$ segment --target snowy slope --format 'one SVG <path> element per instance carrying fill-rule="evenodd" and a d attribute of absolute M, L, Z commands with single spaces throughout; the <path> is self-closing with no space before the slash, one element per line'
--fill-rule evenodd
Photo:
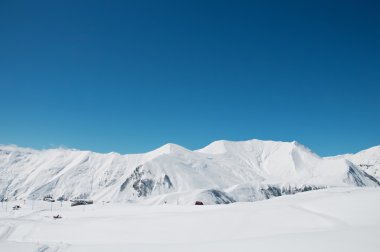
<path fill-rule="evenodd" d="M 219 252 L 283 251 L 296 252 L 339 251 L 352 252 L 356 251 L 377 252 L 380 246 L 380 188 L 358 188 L 347 187 L 343 188 L 332 188 L 283 197 L 252 203 L 238 203 L 227 205 L 195 206 L 178 206 L 174 205 L 144 206 L 137 204 L 125 204 L 112 203 L 103 205 L 99 203 L 84 207 L 70 207 L 68 201 L 61 207 L 59 202 L 53 203 L 53 212 L 49 202 L 36 201 L 32 211 L 32 201 L 27 201 L 25 205 L 20 201 L 22 208 L 17 211 L 7 211 L 0 207 L 0 251 L 28 252 L 37 251 L 65 251 L 69 252 L 80 251 L 98 252 L 103 251 L 155 251 L 176 252 L 180 251 Z M 59 213 L 64 218 L 54 221 L 52 216 Z M 8 202 L 11 206 L 17 202 Z"/>
<path fill-rule="evenodd" d="M 10 146 L 0 146 L 0 194 L 12 199 L 41 198 L 51 193 L 55 198 L 62 197 L 69 199 L 76 198 L 89 198 L 99 201 L 144 201 L 150 204 L 170 203 L 175 204 L 191 204 L 197 199 L 209 204 L 218 203 L 229 203 L 237 201 L 254 201 L 302 191 L 335 186 L 378 186 L 379 182 L 363 170 L 361 164 L 371 162 L 378 164 L 370 158 L 379 154 L 379 148 L 367 150 L 362 154 L 352 155 L 336 158 L 322 158 L 297 142 L 282 142 L 250 140 L 241 142 L 217 141 L 200 150 L 192 151 L 174 144 L 168 144 L 150 152 L 142 154 L 121 155 L 117 153 L 102 154 L 86 151 L 63 149 L 35 150 Z"/>
<path fill-rule="evenodd" d="M 357 153 L 346 157 L 346 159 L 350 161 L 356 165 L 365 172 L 379 180 L 380 180 L 380 146 L 377 146 Z"/>

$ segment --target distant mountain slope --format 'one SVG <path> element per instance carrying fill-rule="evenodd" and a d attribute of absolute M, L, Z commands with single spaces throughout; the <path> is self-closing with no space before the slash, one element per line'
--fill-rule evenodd
<path fill-rule="evenodd" d="M 95 200 L 118 201 L 142 201 L 157 203 L 173 203 L 184 204 L 200 199 L 208 203 L 228 203 L 236 201 L 253 201 L 303 191 L 335 186 L 378 186 L 379 182 L 374 177 L 378 177 L 380 148 L 376 147 L 353 155 L 348 155 L 332 158 L 321 158 L 304 146 L 296 142 L 283 142 L 250 140 L 241 142 L 217 141 L 200 150 L 192 151 L 174 144 L 168 144 L 148 153 L 141 154 L 121 155 L 117 153 L 102 154 L 86 151 L 63 149 L 35 150 L 10 146 L 0 146 L 0 197 L 17 198 L 41 198 L 48 194 L 69 199 L 76 198 L 90 198 Z"/>
<path fill-rule="evenodd" d="M 346 159 L 350 161 L 360 168 L 361 169 L 378 180 L 380 180 L 380 146 L 376 146 L 371 148 L 346 157 Z"/>

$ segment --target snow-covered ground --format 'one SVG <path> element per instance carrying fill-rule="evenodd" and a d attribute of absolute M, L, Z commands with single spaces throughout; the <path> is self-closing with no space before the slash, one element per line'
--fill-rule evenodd
<path fill-rule="evenodd" d="M 67 201 L 61 208 L 59 202 L 52 203 L 40 201 L 13 202 L 4 203 L 0 209 L 0 251 L 72 251 L 150 251 L 181 252 L 192 251 L 203 252 L 276 251 L 380 251 L 380 188 L 344 188 L 332 188 L 307 192 L 250 203 L 236 203 L 225 205 L 191 206 L 177 205 L 148 205 L 121 203 L 97 204 L 85 206 L 70 207 Z M 14 204 L 21 204 L 21 210 L 10 210 Z M 55 220 L 51 217 L 57 214 L 63 215 L 62 219 Z"/>

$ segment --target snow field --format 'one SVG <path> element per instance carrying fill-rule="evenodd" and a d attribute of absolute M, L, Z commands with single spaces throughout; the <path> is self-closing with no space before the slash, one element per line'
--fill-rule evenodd
<path fill-rule="evenodd" d="M 61 209 L 58 202 L 51 211 L 48 202 L 36 202 L 32 211 L 30 200 L 18 211 L 9 211 L 14 202 L 8 202 L 8 213 L 1 207 L 0 222 L 0 251 L 162 251 L 203 251 L 208 252 L 243 251 L 378 251 L 380 244 L 380 188 L 332 188 L 279 197 L 264 201 L 249 203 L 237 203 L 225 205 L 191 206 L 163 205 L 153 206 L 137 204 L 115 203 L 70 207 L 67 202 Z M 56 221 L 51 217 L 58 213 L 64 217 Z"/>

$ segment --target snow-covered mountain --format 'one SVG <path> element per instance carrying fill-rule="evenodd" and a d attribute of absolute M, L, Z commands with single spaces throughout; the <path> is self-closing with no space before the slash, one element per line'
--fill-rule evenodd
<path fill-rule="evenodd" d="M 152 204 L 166 203 L 183 204 L 192 204 L 196 199 L 208 203 L 228 203 L 236 201 L 254 201 L 281 195 L 327 187 L 344 186 L 378 186 L 379 172 L 380 147 L 376 147 L 351 155 L 345 155 L 331 158 L 321 158 L 306 147 L 296 142 L 283 142 L 251 140 L 242 142 L 216 141 L 200 150 L 192 151 L 174 144 L 168 144 L 148 153 L 123 155 L 116 153 L 101 154 L 87 151 L 60 149 L 36 150 L 11 146 L 0 146 L 0 197 L 24 199 L 29 198 L 41 198 L 49 194 L 56 198 L 61 197 L 69 199 L 76 198 L 88 198 L 105 201 L 142 201 Z"/>
<path fill-rule="evenodd" d="M 368 174 L 374 177 L 378 180 L 380 180 L 380 146 L 377 146 L 360 152 L 359 153 L 347 156 L 346 158 Z"/>

